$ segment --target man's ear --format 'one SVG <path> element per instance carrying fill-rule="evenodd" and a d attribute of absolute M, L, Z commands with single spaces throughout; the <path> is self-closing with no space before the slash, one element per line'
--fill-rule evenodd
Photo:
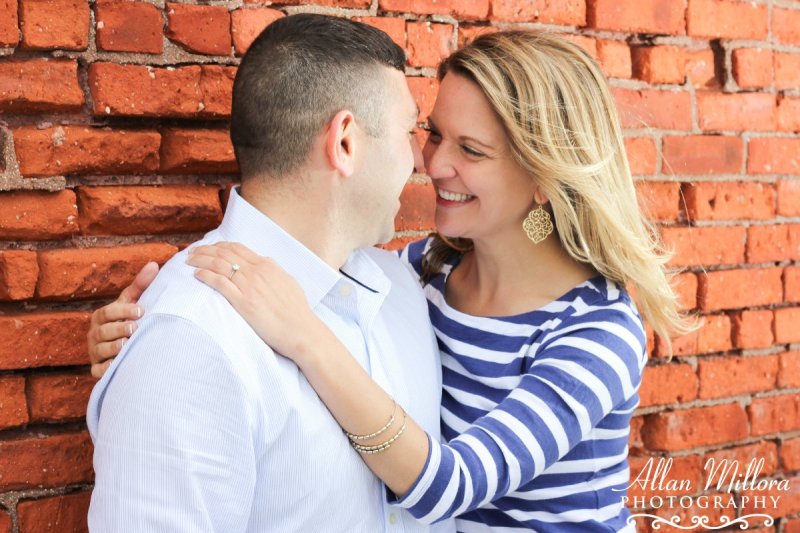
<path fill-rule="evenodd" d="M 349 178 L 355 171 L 356 163 L 356 153 L 359 137 L 359 128 L 351 111 L 341 110 L 331 120 L 325 136 L 325 152 L 328 163 L 342 175 Z"/>

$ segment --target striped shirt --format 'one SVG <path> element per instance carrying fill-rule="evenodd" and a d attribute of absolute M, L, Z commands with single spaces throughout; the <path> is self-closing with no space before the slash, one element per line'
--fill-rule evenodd
<path fill-rule="evenodd" d="M 631 416 L 638 403 L 638 389 L 646 359 L 644 327 L 635 306 L 626 290 L 598 275 L 537 310 L 509 317 L 481 317 L 465 314 L 447 305 L 444 296 L 445 281 L 454 264 L 449 264 L 424 287 L 430 315 L 437 337 L 443 366 L 442 433 L 447 445 L 430 438 L 431 449 L 422 473 L 410 491 L 397 502 L 419 520 L 430 523 L 454 516 L 459 532 L 534 530 L 541 533 L 636 531 L 626 520 L 630 515 L 622 501 L 629 480 L 628 443 Z M 401 254 L 401 258 L 418 276 L 430 239 L 412 243 Z"/>

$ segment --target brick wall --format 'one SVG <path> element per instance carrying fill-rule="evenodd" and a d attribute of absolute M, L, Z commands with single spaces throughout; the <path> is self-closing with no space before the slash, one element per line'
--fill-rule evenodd
<path fill-rule="evenodd" d="M 506 27 L 547 27 L 582 45 L 600 61 L 611 82 L 626 133 L 626 144 L 645 208 L 660 224 L 665 242 L 676 250 L 673 265 L 688 269 L 678 280 L 682 302 L 707 318 L 701 331 L 675 341 L 676 358 L 667 361 L 663 343 L 655 339 L 630 442 L 634 475 L 653 457 L 673 457 L 673 477 L 691 480 L 696 495 L 707 457 L 765 457 L 763 476 L 794 483 L 772 515 L 780 520 L 757 531 L 800 532 L 800 355 L 800 0 L 318 0 L 203 2 L 44 0 L 0 0 L 0 351 L 0 533 L 83 531 L 92 481 L 91 446 L 82 417 L 93 381 L 88 372 L 85 335 L 91 310 L 114 296 L 149 258 L 161 262 L 220 221 L 226 189 L 236 180 L 236 166 L 227 133 L 232 81 L 239 59 L 262 27 L 287 13 L 313 10 L 356 18 L 385 30 L 408 51 L 408 77 L 425 119 L 437 91 L 433 67 L 461 42 L 480 33 Z M 420 175 L 406 187 L 395 246 L 423 235 L 432 228 L 433 191 Z"/>

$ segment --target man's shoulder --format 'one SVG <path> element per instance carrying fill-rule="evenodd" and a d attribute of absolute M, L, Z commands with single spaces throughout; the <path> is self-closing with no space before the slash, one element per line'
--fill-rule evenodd
<path fill-rule="evenodd" d="M 372 259 L 383 272 L 393 282 L 393 288 L 399 288 L 403 290 L 411 290 L 417 292 L 421 292 L 417 277 L 412 274 L 397 254 L 398 253 L 377 248 L 365 248 L 361 250 L 371 259 Z"/>

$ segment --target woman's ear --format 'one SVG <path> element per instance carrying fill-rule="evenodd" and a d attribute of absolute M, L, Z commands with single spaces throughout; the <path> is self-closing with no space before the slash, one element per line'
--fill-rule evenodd
<path fill-rule="evenodd" d="M 541 187 L 537 187 L 536 191 L 534 193 L 534 201 L 539 205 L 544 205 L 548 203 L 549 199 L 546 194 L 542 191 Z"/>
<path fill-rule="evenodd" d="M 331 120 L 325 136 L 325 152 L 328 163 L 342 175 L 348 177 L 355 173 L 356 163 L 356 154 L 359 138 L 357 134 L 359 129 L 352 112 L 345 110 L 341 110 Z"/>

